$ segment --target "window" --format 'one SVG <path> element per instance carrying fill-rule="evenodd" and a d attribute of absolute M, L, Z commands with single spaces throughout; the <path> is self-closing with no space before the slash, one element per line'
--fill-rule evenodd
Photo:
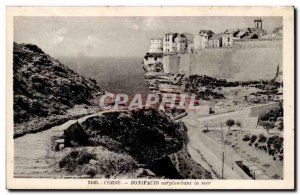
<path fill-rule="evenodd" d="M 228 36 L 228 42 L 230 42 L 230 38 Z"/>

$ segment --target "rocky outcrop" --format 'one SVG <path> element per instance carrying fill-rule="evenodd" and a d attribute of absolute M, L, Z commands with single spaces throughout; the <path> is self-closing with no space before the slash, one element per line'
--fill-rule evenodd
<path fill-rule="evenodd" d="M 144 77 L 145 75 L 146 84 L 152 92 L 157 92 L 176 93 L 180 93 L 185 90 L 184 89 L 183 81 L 185 80 L 184 75 L 180 74 L 178 74 L 164 73 L 163 68 L 163 64 L 159 62 L 151 64 L 151 63 L 147 64 L 143 64 L 143 68 L 145 72 Z"/>
<path fill-rule="evenodd" d="M 121 111 L 113 111 L 105 112 L 100 115 L 90 117 L 81 123 L 76 123 L 72 125 L 64 132 L 64 146 L 73 148 L 80 147 L 102 147 L 114 153 L 130 155 L 133 160 L 137 162 L 136 168 L 148 169 L 158 177 L 174 178 L 211 178 L 210 173 L 191 159 L 186 148 L 187 139 L 186 136 L 186 129 L 183 123 L 179 122 L 173 122 L 165 113 L 152 109 L 147 110 Z M 101 159 L 95 159 L 96 161 Z"/>
<path fill-rule="evenodd" d="M 36 117 L 46 117 L 52 115 L 60 115 L 65 114 L 66 110 L 78 104 L 92 105 L 94 97 L 95 98 L 98 92 L 102 93 L 95 80 L 82 77 L 55 59 L 43 52 L 40 48 L 35 45 L 14 43 L 13 50 L 13 80 L 14 102 L 14 123 L 21 123 L 31 120 Z"/>
<path fill-rule="evenodd" d="M 143 68 L 145 72 L 144 77 L 145 75 L 146 84 L 152 92 L 161 93 L 174 93 L 178 94 L 183 93 L 195 94 L 200 99 L 208 100 L 213 99 L 220 99 L 224 98 L 224 95 L 218 92 L 217 87 L 226 87 L 237 86 L 240 84 L 237 82 L 228 82 L 223 79 L 217 79 L 203 75 L 190 75 L 170 73 L 164 73 L 163 64 L 159 62 L 155 63 L 144 63 Z"/>

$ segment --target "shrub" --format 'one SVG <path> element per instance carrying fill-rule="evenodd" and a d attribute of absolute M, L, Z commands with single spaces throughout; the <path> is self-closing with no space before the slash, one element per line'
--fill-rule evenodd
<path fill-rule="evenodd" d="M 75 160 L 70 157 L 70 155 L 68 155 L 66 156 L 59 161 L 59 166 L 60 168 L 64 168 L 67 170 L 65 171 L 71 172 L 75 171 L 76 167 L 76 163 L 77 164 Z"/>
<path fill-rule="evenodd" d="M 226 123 L 226 127 L 227 125 L 230 131 L 230 127 L 234 125 L 235 124 L 234 120 L 230 119 L 229 119 L 224 123 Z"/>
<path fill-rule="evenodd" d="M 38 53 L 44 53 L 38 46 L 31 44 L 26 44 L 26 47 L 31 50 Z"/>
<path fill-rule="evenodd" d="M 237 121 L 236 124 L 241 130 L 241 122 Z"/>
<path fill-rule="evenodd" d="M 252 143 L 254 143 L 256 141 L 257 137 L 256 135 L 252 135 L 250 141 Z"/>
<path fill-rule="evenodd" d="M 258 149 L 262 150 L 262 146 L 258 146 Z"/>
<path fill-rule="evenodd" d="M 77 158 L 79 154 L 79 151 L 77 150 L 72 150 L 69 155 L 71 156 L 69 157 L 76 158 Z"/>
<path fill-rule="evenodd" d="M 250 140 L 250 136 L 249 135 L 245 135 L 242 140 L 245 141 L 245 142 Z"/>
<path fill-rule="evenodd" d="M 282 149 L 282 146 L 283 148 L 282 144 L 278 143 L 274 144 L 273 146 L 277 153 L 278 152 Z"/>
<path fill-rule="evenodd" d="M 78 157 L 77 161 L 79 165 L 81 165 L 89 163 L 90 160 L 92 159 L 96 159 L 96 155 L 94 154 L 89 153 L 85 151 L 83 151 Z"/>
<path fill-rule="evenodd" d="M 90 159 L 96 159 L 96 156 L 93 154 L 91 154 L 84 150 L 80 150 L 74 149 L 76 150 L 73 150 L 68 154 L 62 158 L 59 162 L 59 167 L 61 168 L 65 168 L 67 172 L 68 171 L 71 172 L 75 171 L 78 166 L 79 165 L 88 164 Z"/>
<path fill-rule="evenodd" d="M 97 168 L 94 166 L 88 165 L 88 166 L 84 168 L 84 173 L 88 175 L 92 178 L 98 173 Z"/>
<path fill-rule="evenodd" d="M 262 121 L 261 120 L 260 125 L 264 127 L 263 128 L 267 130 L 268 133 L 269 131 L 269 130 L 274 128 L 275 127 L 274 123 L 267 121 Z"/>
<path fill-rule="evenodd" d="M 259 134 L 259 137 L 258 142 L 261 143 L 265 143 L 267 139 L 263 134 Z"/>
<path fill-rule="evenodd" d="M 274 156 L 275 150 L 271 148 L 271 149 L 268 150 L 269 155 Z"/>

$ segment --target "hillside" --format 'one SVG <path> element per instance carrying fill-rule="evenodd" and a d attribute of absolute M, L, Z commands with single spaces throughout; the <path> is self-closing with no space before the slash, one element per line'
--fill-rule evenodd
<path fill-rule="evenodd" d="M 122 111 L 107 111 L 100 114 L 89 117 L 81 122 L 75 123 L 66 129 L 61 137 L 56 137 L 57 141 L 53 142 L 57 144 L 52 147 L 56 149 L 56 155 L 61 156 L 59 163 L 59 167 L 65 175 L 73 175 L 81 176 L 88 175 L 99 178 L 103 177 L 110 178 L 120 177 L 125 174 L 126 178 L 131 177 L 135 178 L 137 177 L 181 179 L 209 179 L 213 176 L 199 164 L 192 160 L 187 148 L 188 140 L 186 129 L 183 123 L 173 121 L 163 113 L 151 108 L 150 110 Z"/>
<path fill-rule="evenodd" d="M 53 115 L 62 115 L 69 109 L 79 104 L 86 105 L 93 105 L 93 100 L 101 90 L 97 85 L 95 80 L 86 78 L 79 75 L 55 59 L 43 52 L 40 48 L 35 45 L 14 43 L 13 50 L 13 78 L 14 104 L 14 123 L 21 123 L 26 122 L 36 117 L 47 117 Z"/>

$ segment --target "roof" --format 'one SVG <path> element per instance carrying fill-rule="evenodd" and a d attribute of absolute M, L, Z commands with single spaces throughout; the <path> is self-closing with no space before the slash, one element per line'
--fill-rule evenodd
<path fill-rule="evenodd" d="M 255 21 L 262 21 L 262 19 L 260 18 L 257 18 L 253 21 L 257 22 Z"/>
<path fill-rule="evenodd" d="M 246 31 L 241 31 L 235 36 L 239 37 L 244 35 L 248 32 Z"/>
<path fill-rule="evenodd" d="M 258 30 L 258 28 L 250 28 L 249 26 L 248 30 L 249 32 L 253 32 Z"/>
<path fill-rule="evenodd" d="M 220 34 L 223 38 L 223 36 L 229 37 L 233 37 L 234 34 L 232 33 L 222 33 Z"/>
<path fill-rule="evenodd" d="M 177 34 L 179 33 L 175 33 L 169 32 L 170 33 L 165 33 L 165 35 L 172 35 Z"/>
<path fill-rule="evenodd" d="M 248 36 L 250 39 L 254 37 L 255 36 L 257 36 L 257 39 L 260 35 L 260 34 L 256 32 L 253 32 L 249 35 Z"/>

